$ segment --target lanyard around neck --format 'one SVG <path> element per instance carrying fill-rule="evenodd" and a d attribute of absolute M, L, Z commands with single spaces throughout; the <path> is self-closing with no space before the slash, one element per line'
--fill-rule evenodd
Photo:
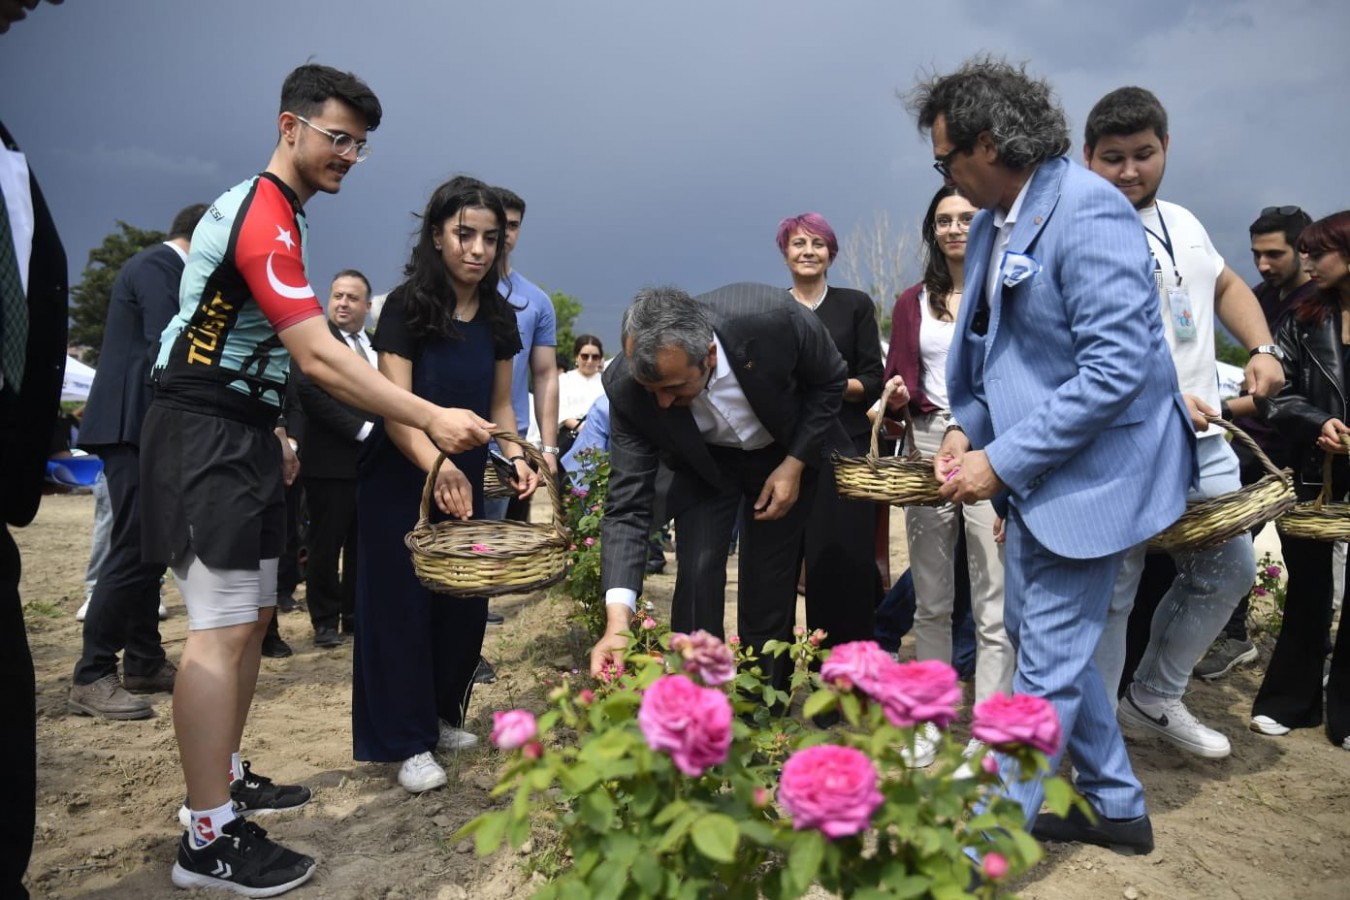
<path fill-rule="evenodd" d="M 1154 208 L 1162 232 L 1161 236 L 1146 225 L 1143 226 L 1146 232 L 1159 242 L 1167 254 L 1171 263 L 1178 288 L 1182 283 L 1182 277 L 1177 266 L 1172 241 L 1160 208 L 1155 202 Z M 1155 272 L 1161 272 L 1161 265 L 1150 244 L 1150 253 L 1155 262 Z"/>

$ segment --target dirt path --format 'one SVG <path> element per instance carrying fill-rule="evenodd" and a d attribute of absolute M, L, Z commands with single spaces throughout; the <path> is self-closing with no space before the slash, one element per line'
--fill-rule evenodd
<path fill-rule="evenodd" d="M 1147 858 L 1122 858 L 1096 848 L 1058 849 L 1017 889 L 1031 900 L 1098 898 L 1350 898 L 1350 754 L 1331 746 L 1319 731 L 1300 731 L 1280 740 L 1256 736 L 1244 727 L 1261 670 L 1249 669 L 1218 685 L 1195 683 L 1187 701 L 1200 717 L 1231 736 L 1233 757 L 1213 762 L 1184 755 L 1154 741 L 1131 742 L 1130 752 L 1148 793 L 1159 849 Z M 502 854 L 483 861 L 448 837 L 488 803 L 498 759 L 484 749 L 447 759 L 452 786 L 413 798 L 394 783 L 394 767 L 353 763 L 350 730 L 351 646 L 323 651 L 313 648 L 307 615 L 283 615 L 281 631 L 297 652 L 287 660 L 266 660 L 244 750 L 264 774 L 313 786 L 316 801 L 291 817 L 262 822 L 288 844 L 321 860 L 319 874 L 297 897 L 352 898 L 511 898 L 527 896 L 540 853 Z M 81 636 L 72 614 L 81 603 L 93 502 L 87 495 L 46 497 L 36 523 L 15 533 L 24 558 L 22 592 L 37 671 L 39 719 L 39 790 L 36 844 L 29 876 L 36 897 L 165 898 L 191 896 L 171 887 L 169 877 L 179 830 L 174 816 L 182 795 L 167 694 L 154 696 L 156 717 L 138 722 L 114 723 L 66 714 L 65 699 Z M 570 632 L 564 604 L 535 596 L 494 601 L 508 621 L 489 630 L 488 651 L 502 679 L 475 692 L 470 727 L 485 736 L 492 711 L 520 704 L 539 709 L 550 682 L 569 675 L 585 648 Z M 172 586 L 165 593 L 172 615 L 161 628 L 171 659 L 180 653 L 187 622 Z M 648 593 L 667 604 L 673 576 L 654 577 Z M 734 565 L 727 618 L 734 623 Z M 903 569 L 903 552 L 893 553 L 893 575 Z"/>

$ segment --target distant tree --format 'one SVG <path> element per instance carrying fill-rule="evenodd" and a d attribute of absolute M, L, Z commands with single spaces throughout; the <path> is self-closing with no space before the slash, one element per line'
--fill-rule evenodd
<path fill-rule="evenodd" d="M 575 365 L 572 353 L 572 346 L 575 338 L 574 329 L 575 322 L 584 306 L 580 300 L 562 291 L 554 291 L 549 294 L 555 311 L 558 366 L 560 370 L 570 370 Z"/>
<path fill-rule="evenodd" d="M 1249 359 L 1249 352 L 1235 342 L 1221 329 L 1215 329 L 1215 355 L 1218 360 L 1244 369 Z"/>
<path fill-rule="evenodd" d="M 866 291 L 874 300 L 879 326 L 883 335 L 889 335 L 891 313 L 896 296 L 907 286 L 906 264 L 910 256 L 910 235 L 894 233 L 885 211 L 876 211 L 870 223 L 859 223 L 845 238 L 840 247 L 838 265 L 840 285 Z"/>
<path fill-rule="evenodd" d="M 140 229 L 117 219 L 117 230 L 106 236 L 100 246 L 91 250 L 79 284 L 71 290 L 71 326 L 69 332 L 70 343 L 84 348 L 82 353 L 83 361 L 97 366 L 114 281 L 122 266 L 141 250 L 168 239 L 162 231 Z"/>

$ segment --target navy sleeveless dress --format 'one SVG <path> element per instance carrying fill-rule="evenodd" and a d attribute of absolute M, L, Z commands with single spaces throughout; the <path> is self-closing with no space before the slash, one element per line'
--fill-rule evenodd
<path fill-rule="evenodd" d="M 429 592 L 416 578 L 403 537 L 415 524 L 426 474 L 412 464 L 388 438 L 380 422 L 370 436 L 359 468 L 357 497 L 359 566 L 356 593 L 357 620 L 352 705 L 354 754 L 356 760 L 398 762 L 435 748 L 439 732 L 438 718 L 460 727 L 467 709 L 486 626 L 487 598 L 450 597 Z M 458 323 L 465 338 L 426 341 L 413 365 L 413 392 L 440 406 L 466 408 L 488 419 L 497 354 L 486 322 Z M 488 448 L 481 447 L 450 457 L 473 487 L 474 519 L 483 512 L 483 475 Z M 432 521 L 445 518 L 432 502 Z M 381 342 L 377 332 L 376 347 L 402 352 Z"/>

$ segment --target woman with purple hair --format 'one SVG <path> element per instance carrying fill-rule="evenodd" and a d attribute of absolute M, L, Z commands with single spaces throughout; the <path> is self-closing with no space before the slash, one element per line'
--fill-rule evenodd
<path fill-rule="evenodd" d="M 826 275 L 838 252 L 838 241 L 827 221 L 817 213 L 807 213 L 782 220 L 777 231 L 777 243 L 792 278 L 789 299 L 814 311 L 829 332 L 847 367 L 848 375 L 839 417 L 859 456 L 868 452 L 871 426 L 866 412 L 880 396 L 883 369 L 878 324 L 873 300 L 863 291 L 829 286 Z M 833 469 L 826 461 L 823 466 L 805 535 L 806 603 L 807 627 L 827 632 L 823 646 L 873 638 L 875 607 L 881 596 L 880 575 L 874 561 L 876 506 L 870 502 L 841 499 L 836 492 Z"/>

